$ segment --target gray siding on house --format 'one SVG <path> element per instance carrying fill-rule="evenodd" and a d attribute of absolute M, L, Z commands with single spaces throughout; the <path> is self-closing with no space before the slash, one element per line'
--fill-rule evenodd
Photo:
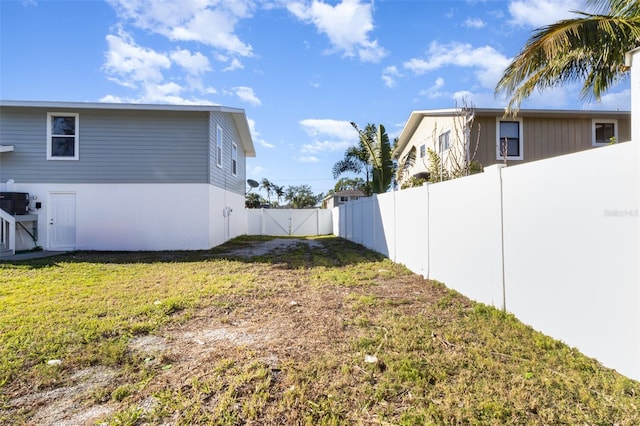
<path fill-rule="evenodd" d="M 244 196 L 246 188 L 245 180 L 246 178 L 246 155 L 240 137 L 238 130 L 231 115 L 219 112 L 211 112 L 209 129 L 210 137 L 209 179 L 210 183 L 216 186 Z M 217 166 L 217 126 L 221 126 L 223 137 L 221 167 Z M 237 165 L 236 176 L 232 175 L 231 168 L 232 143 L 235 143 L 237 147 Z"/>
<path fill-rule="evenodd" d="M 0 181 L 14 179 L 16 183 L 208 183 L 209 131 L 208 112 L 194 111 L 162 111 L 89 109 L 0 107 L 0 144 L 14 146 L 14 152 L 0 154 Z M 79 113 L 79 160 L 47 160 L 47 112 Z"/>

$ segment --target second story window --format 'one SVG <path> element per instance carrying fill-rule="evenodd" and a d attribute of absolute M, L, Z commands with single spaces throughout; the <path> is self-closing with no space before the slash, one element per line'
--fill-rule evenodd
<path fill-rule="evenodd" d="M 47 159 L 52 160 L 79 160 L 79 139 L 78 135 L 79 127 L 79 114 L 75 113 L 47 113 Z"/>
<path fill-rule="evenodd" d="M 223 139 L 222 128 L 219 126 L 217 126 L 216 139 L 216 163 L 218 167 L 222 167 L 222 160 L 223 142 L 222 137 Z"/>
<path fill-rule="evenodd" d="M 237 175 L 237 146 L 234 142 L 232 145 L 231 158 L 231 170 L 233 176 Z"/>
<path fill-rule="evenodd" d="M 446 151 L 450 146 L 450 137 L 451 131 L 449 131 L 442 133 L 439 137 L 439 151 L 442 152 Z"/>
<path fill-rule="evenodd" d="M 594 119 L 592 129 L 592 146 L 606 145 L 617 142 L 617 120 L 612 120 Z"/>
<path fill-rule="evenodd" d="M 511 121 L 501 120 L 497 120 L 497 126 L 496 157 L 498 160 L 502 160 L 506 157 L 508 159 L 523 159 L 523 148 L 522 125 L 522 120 L 516 120 Z"/>
<path fill-rule="evenodd" d="M 420 146 L 420 158 L 424 158 L 426 154 L 426 146 L 427 145 L 423 144 L 421 145 Z"/>

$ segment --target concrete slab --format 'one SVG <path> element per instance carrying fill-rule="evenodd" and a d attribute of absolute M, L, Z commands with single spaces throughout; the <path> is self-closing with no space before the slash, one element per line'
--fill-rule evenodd
<path fill-rule="evenodd" d="M 44 251 L 39 251 L 23 253 L 12 255 L 0 257 L 0 262 L 7 262 L 23 260 L 28 260 L 44 258 L 55 256 L 68 253 L 69 252 L 63 251 L 50 251 L 42 250 Z"/>

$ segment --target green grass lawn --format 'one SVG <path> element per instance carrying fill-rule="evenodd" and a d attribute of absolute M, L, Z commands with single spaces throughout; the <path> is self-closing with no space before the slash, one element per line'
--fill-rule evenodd
<path fill-rule="evenodd" d="M 428 281 L 360 246 L 332 237 L 315 239 L 322 247 L 298 246 L 251 258 L 225 254 L 269 238 L 243 237 L 206 252 L 125 253 L 80 252 L 46 259 L 0 264 L 0 423 L 14 425 L 40 422 L 52 391 L 72 390 L 73 413 L 65 412 L 64 416 L 101 409 L 103 414 L 92 419 L 97 424 L 357 424 L 597 424 L 640 425 L 640 384 L 601 366 L 598 362 L 522 324 L 512 316 L 482 304 L 476 304 L 436 282 Z M 82 372 L 109 372 L 108 379 L 91 386 L 80 387 Z M 155 338 L 165 345 L 153 352 L 135 349 L 131 342 Z"/>

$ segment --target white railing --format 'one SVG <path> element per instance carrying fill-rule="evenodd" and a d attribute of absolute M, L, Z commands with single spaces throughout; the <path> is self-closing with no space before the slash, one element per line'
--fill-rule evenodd
<path fill-rule="evenodd" d="M 15 254 L 15 243 L 16 231 L 15 218 L 0 208 L 0 257 L 4 255 L 11 255 Z"/>

